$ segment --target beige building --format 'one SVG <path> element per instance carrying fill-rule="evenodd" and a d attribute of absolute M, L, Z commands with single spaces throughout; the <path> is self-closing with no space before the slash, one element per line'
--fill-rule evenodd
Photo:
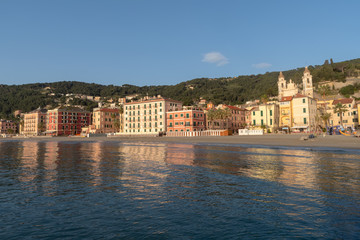
<path fill-rule="evenodd" d="M 124 104 L 124 133 L 133 134 L 156 134 L 160 132 L 167 132 L 167 127 L 166 112 L 182 110 L 182 103 L 178 101 L 157 96 L 151 98 L 147 97 L 139 101 L 128 102 Z"/>
<path fill-rule="evenodd" d="M 92 118 L 92 125 L 90 125 L 90 132 L 93 133 L 109 133 L 122 132 L 123 123 L 122 114 L 120 114 L 120 112 L 118 108 L 94 108 Z"/>
<path fill-rule="evenodd" d="M 38 108 L 38 109 L 28 113 L 24 113 L 24 125 L 23 127 L 22 134 L 27 135 L 38 135 L 46 131 L 46 127 L 47 121 L 46 122 L 47 116 L 47 110 Z"/>
<path fill-rule="evenodd" d="M 276 103 L 273 103 L 269 104 L 263 104 L 253 108 L 251 111 L 251 125 L 256 128 L 258 128 L 264 126 L 272 132 L 277 128 L 279 127 L 279 105 L 275 104 Z"/>
<path fill-rule="evenodd" d="M 306 130 L 311 131 L 315 130 L 316 126 L 316 125 L 317 104 L 316 100 L 310 97 L 300 94 L 296 94 L 298 95 L 293 96 L 292 103 L 292 127 L 290 127 L 294 130 L 299 130 L 301 131 Z"/>

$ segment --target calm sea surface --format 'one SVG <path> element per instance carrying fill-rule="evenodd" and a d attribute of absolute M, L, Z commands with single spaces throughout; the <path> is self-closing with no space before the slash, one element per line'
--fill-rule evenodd
<path fill-rule="evenodd" d="M 299 149 L 281 148 L 277 149 L 228 145 L 185 144 L 133 142 L 49 142 L 14 141 L 0 143 L 0 239 L 248 239 L 259 238 L 268 239 L 289 238 L 360 239 L 360 152 L 348 150 L 330 150 L 308 151 Z"/>

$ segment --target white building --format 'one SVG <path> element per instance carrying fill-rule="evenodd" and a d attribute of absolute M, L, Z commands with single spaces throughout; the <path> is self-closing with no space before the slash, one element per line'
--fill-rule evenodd
<path fill-rule="evenodd" d="M 124 104 L 124 133 L 133 134 L 156 134 L 160 132 L 167 132 L 166 112 L 171 111 L 176 111 L 182 109 L 182 103 L 178 101 L 157 96 L 158 97 L 148 98 L 148 97 L 139 101 L 129 102 Z"/>

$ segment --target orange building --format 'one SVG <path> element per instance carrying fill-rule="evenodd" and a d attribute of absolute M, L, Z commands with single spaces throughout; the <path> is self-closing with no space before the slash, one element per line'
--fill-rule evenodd
<path fill-rule="evenodd" d="M 170 111 L 166 113 L 167 119 L 167 131 L 170 132 L 200 131 L 204 131 L 206 128 L 205 114 L 203 110 L 197 109 L 187 109 L 189 110 L 171 111 Z"/>

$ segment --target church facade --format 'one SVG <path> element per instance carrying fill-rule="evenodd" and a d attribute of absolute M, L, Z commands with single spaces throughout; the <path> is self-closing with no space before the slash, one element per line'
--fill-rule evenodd
<path fill-rule="evenodd" d="M 295 83 L 290 79 L 289 83 L 286 81 L 284 76 L 282 72 L 280 72 L 278 79 L 278 98 L 280 102 L 283 97 L 290 97 L 294 96 L 299 93 L 311 98 L 313 98 L 313 87 L 312 76 L 309 71 L 307 67 L 305 67 L 305 70 L 303 74 L 302 80 L 303 90 L 301 91 L 296 83 Z"/>

